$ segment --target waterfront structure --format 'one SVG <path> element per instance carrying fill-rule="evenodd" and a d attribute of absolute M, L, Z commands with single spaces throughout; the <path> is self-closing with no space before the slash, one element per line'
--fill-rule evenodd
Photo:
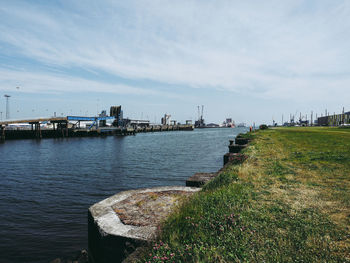
<path fill-rule="evenodd" d="M 202 128 L 206 126 L 205 121 L 204 123 L 204 119 L 200 119 L 200 120 L 195 121 L 195 127 L 198 128 Z"/>
<path fill-rule="evenodd" d="M 205 126 L 208 128 L 218 128 L 221 126 L 219 125 L 214 123 L 210 123 Z"/>
<path fill-rule="evenodd" d="M 182 125 L 175 120 L 171 121 L 171 115 L 165 114 L 162 120 L 162 125 L 151 125 L 149 120 L 133 120 L 128 118 L 124 119 L 123 116 L 123 112 L 120 105 L 110 107 L 110 116 L 107 116 L 106 110 L 104 110 L 96 117 L 69 116 L 63 117 L 36 118 L 20 120 L 12 120 L 0 121 L 0 140 L 13 139 L 38 138 L 36 139 L 47 138 L 70 137 L 99 136 L 102 135 L 127 135 L 139 132 L 171 131 L 176 130 L 193 130 L 193 125 L 191 124 Z"/>
<path fill-rule="evenodd" d="M 129 126 L 130 128 L 130 126 L 134 128 L 140 128 L 149 127 L 150 125 L 150 121 L 148 120 L 137 120 L 127 119 L 123 119 L 123 125 L 127 127 Z"/>
<path fill-rule="evenodd" d="M 350 110 L 349 112 L 345 112 L 341 114 L 336 114 L 319 117 L 318 116 L 317 123 L 320 126 L 335 126 L 346 125 L 350 125 Z"/>
<path fill-rule="evenodd" d="M 195 121 L 195 127 L 198 128 L 202 128 L 206 126 L 203 116 L 203 113 L 204 107 L 202 104 L 201 113 L 200 115 L 200 106 L 197 106 L 198 110 L 198 119 L 199 120 Z"/>
<path fill-rule="evenodd" d="M 225 118 L 227 119 L 223 122 L 222 126 L 227 127 L 235 128 L 236 127 L 235 122 L 232 118 Z"/>
<path fill-rule="evenodd" d="M 113 126 L 122 126 L 123 114 L 123 110 L 122 112 L 121 107 L 120 105 L 118 106 L 111 106 L 110 109 L 110 116 L 114 116 L 115 117 L 115 121 L 113 122 Z"/>
<path fill-rule="evenodd" d="M 110 135 L 129 135 L 141 132 L 149 132 L 172 131 L 178 130 L 189 131 L 193 130 L 193 125 L 167 125 L 163 126 L 155 125 L 150 126 L 150 121 L 146 120 L 137 120 L 123 119 L 123 126 L 119 127 L 99 126 L 99 124 L 104 123 L 108 120 L 112 121 L 116 118 L 113 116 L 86 117 L 76 116 L 68 116 L 66 117 L 58 117 L 18 120 L 0 121 L 0 140 L 3 141 L 9 139 L 32 139 L 68 137 L 92 137 Z"/>
<path fill-rule="evenodd" d="M 169 114 L 164 114 L 164 117 L 161 118 L 161 124 L 164 125 L 171 125 L 171 115 Z"/>

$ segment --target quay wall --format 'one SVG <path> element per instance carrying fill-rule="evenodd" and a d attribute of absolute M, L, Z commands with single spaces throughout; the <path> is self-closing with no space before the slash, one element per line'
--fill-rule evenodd
<path fill-rule="evenodd" d="M 193 130 L 193 126 L 189 125 L 179 125 L 175 126 L 159 126 L 140 128 L 119 128 L 103 127 L 96 129 L 74 129 L 70 128 L 56 129 L 40 129 L 42 130 L 34 129 L 33 130 L 27 129 L 10 129 L 2 128 L 0 136 L 2 141 L 6 140 L 27 139 L 57 138 L 80 137 L 92 137 L 114 135 L 134 135 L 137 133 L 151 132 L 174 131 L 189 131 Z"/>

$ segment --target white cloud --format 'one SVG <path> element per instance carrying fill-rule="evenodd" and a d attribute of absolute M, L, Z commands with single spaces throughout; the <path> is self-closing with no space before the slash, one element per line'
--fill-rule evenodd
<path fill-rule="evenodd" d="M 132 79 L 149 79 L 157 82 L 184 85 L 194 88 L 208 87 L 240 92 L 244 94 L 266 98 L 275 98 L 298 97 L 298 94 L 307 94 L 306 98 L 323 99 L 331 93 L 342 94 L 350 84 L 349 78 L 343 76 L 349 74 L 350 56 L 348 49 L 350 42 L 350 5 L 348 1 L 319 1 L 312 3 L 308 1 L 254 1 L 250 2 L 234 1 L 104 1 L 64 2 L 63 6 L 46 7 L 24 2 L 16 2 L 0 9 L 3 17 L 9 20 L 0 25 L 0 41 L 11 45 L 15 49 L 3 48 L 6 52 L 12 52 L 41 62 L 49 66 L 70 67 L 79 67 L 93 71 L 97 70 Z M 59 85 L 46 85 L 46 90 L 74 90 L 79 88 L 71 84 L 76 82 L 54 79 Z M 89 85 L 106 92 L 122 92 L 123 88 L 118 85 L 112 87 L 107 84 L 97 82 L 92 84 L 86 80 Z M 144 87 L 130 88 L 129 92 L 154 92 Z M 30 78 L 34 91 L 38 91 L 34 84 L 42 79 Z"/>
<path fill-rule="evenodd" d="M 128 85 L 120 84 L 112 84 L 99 81 L 85 80 L 87 79 L 56 74 L 42 73 L 8 70 L 0 70 L 0 84 L 2 91 L 14 91 L 15 87 L 19 86 L 21 92 L 28 93 L 39 93 L 48 94 L 78 92 L 84 93 L 85 92 L 93 92 L 117 94 L 127 94 L 141 96 L 162 96 L 172 98 L 178 98 L 179 95 L 168 92 L 158 91 L 160 90 L 145 89 Z"/>

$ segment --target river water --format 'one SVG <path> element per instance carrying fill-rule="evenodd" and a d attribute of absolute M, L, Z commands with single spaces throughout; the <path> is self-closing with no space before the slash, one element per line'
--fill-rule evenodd
<path fill-rule="evenodd" d="M 168 185 L 185 185 L 185 180 L 196 172 L 215 172 L 223 166 L 223 156 L 228 150 L 229 139 L 233 139 L 239 132 L 246 132 L 245 128 L 226 129 L 197 129 L 193 131 L 181 131 L 138 134 L 134 136 L 117 137 L 113 136 L 93 138 L 78 138 L 6 141 L 0 145 L 0 261 L 4 263 L 29 262 L 48 262 L 55 258 L 68 255 L 87 247 L 87 211 L 89 206 L 123 190 Z"/>

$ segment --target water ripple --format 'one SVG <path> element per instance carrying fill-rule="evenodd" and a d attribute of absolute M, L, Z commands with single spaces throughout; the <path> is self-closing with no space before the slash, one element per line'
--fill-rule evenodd
<path fill-rule="evenodd" d="M 222 167 L 223 154 L 227 152 L 228 141 L 243 129 L 203 129 L 190 132 L 170 132 L 138 134 L 134 136 L 122 137 L 54 139 L 46 139 L 39 142 L 32 140 L 7 141 L 0 145 L 0 240 L 1 262 L 47 262 L 52 259 L 87 247 L 87 210 L 92 204 L 118 192 L 129 189 L 169 185 L 184 185 L 187 178 L 196 172 L 213 172 Z"/>

